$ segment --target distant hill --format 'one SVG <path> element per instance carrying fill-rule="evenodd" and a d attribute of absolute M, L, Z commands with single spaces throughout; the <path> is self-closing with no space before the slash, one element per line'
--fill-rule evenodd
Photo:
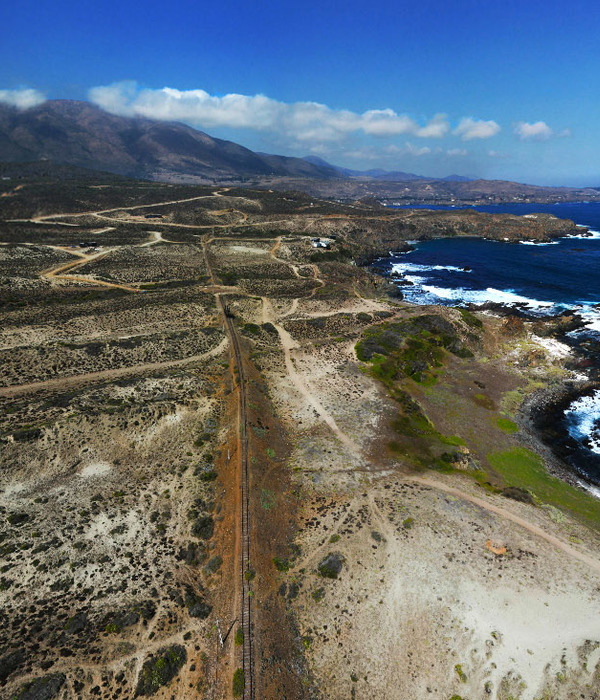
<path fill-rule="evenodd" d="M 400 171 L 389 171 L 382 169 L 372 169 L 363 171 L 345 168 L 333 165 L 321 158 L 316 156 L 305 156 L 304 160 L 314 165 L 334 169 L 341 177 L 371 178 L 385 181 L 404 182 L 431 179 L 426 177 Z M 454 178 L 460 176 L 450 176 Z"/>
<path fill-rule="evenodd" d="M 340 176 L 335 169 L 310 163 L 302 159 L 256 153 L 233 142 L 213 138 L 207 134 L 180 123 L 156 121 L 140 117 L 129 118 L 112 115 L 87 102 L 65 100 L 47 101 L 38 107 L 22 111 L 0 104 L 0 161 L 36 161 L 47 159 L 61 163 L 146 179 L 189 181 L 196 179 L 224 180 L 233 178 L 287 176 L 325 179 Z"/>

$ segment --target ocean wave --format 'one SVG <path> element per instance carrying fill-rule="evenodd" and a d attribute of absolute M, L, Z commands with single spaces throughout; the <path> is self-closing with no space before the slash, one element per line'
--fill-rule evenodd
<path fill-rule="evenodd" d="M 450 265 L 445 266 L 443 265 L 429 265 L 413 263 L 395 263 L 391 269 L 392 273 L 400 273 L 404 274 L 408 272 L 424 272 L 439 271 L 462 272 L 471 272 L 467 269 Z"/>
<path fill-rule="evenodd" d="M 541 246 L 545 246 L 558 245 L 559 241 L 542 242 L 528 241 L 519 241 L 520 244 L 524 245 Z"/>
<path fill-rule="evenodd" d="M 565 412 L 568 432 L 575 439 L 581 442 L 593 452 L 600 455 L 600 390 L 595 390 L 592 394 L 580 397 L 573 402 Z"/>
<path fill-rule="evenodd" d="M 594 485 L 579 479 L 577 481 L 578 485 L 584 489 L 597 498 L 600 498 L 600 487 Z"/>
<path fill-rule="evenodd" d="M 553 302 L 543 301 L 523 296 L 516 293 L 512 290 L 501 290 L 489 287 L 484 290 L 476 290 L 461 288 L 443 288 L 430 285 L 423 285 L 423 290 L 427 293 L 443 299 L 468 303 L 480 304 L 491 302 L 505 304 L 514 304 L 525 305 L 531 308 L 537 309 L 554 307 Z"/>
<path fill-rule="evenodd" d="M 576 226 L 579 228 L 586 228 L 588 232 L 584 234 L 580 234 L 567 236 L 567 238 L 572 239 L 595 240 L 600 239 L 600 231 L 595 230 L 583 225 L 577 224 Z"/>

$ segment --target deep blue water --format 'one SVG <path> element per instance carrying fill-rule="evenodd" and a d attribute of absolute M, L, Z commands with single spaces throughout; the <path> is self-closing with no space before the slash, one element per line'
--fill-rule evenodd
<path fill-rule="evenodd" d="M 393 255 L 380 261 L 376 265 L 396 274 L 399 280 L 413 283 L 400 285 L 406 300 L 418 304 L 465 305 L 471 303 L 480 304 L 490 301 L 517 306 L 532 315 L 546 315 L 570 309 L 579 313 L 586 324 L 586 330 L 579 333 L 581 337 L 600 339 L 600 300 L 600 203 L 546 205 L 532 204 L 480 206 L 474 209 L 492 213 L 529 214 L 544 212 L 571 219 L 577 224 L 588 226 L 593 233 L 592 237 L 574 237 L 559 239 L 549 244 L 515 244 L 467 238 L 434 240 L 416 243 L 416 249 L 409 253 Z M 579 445 L 570 461 L 575 470 L 584 478 L 588 488 L 600 497 L 600 422 L 600 390 L 570 404 L 564 416 L 563 427 Z M 425 207 L 440 209 L 450 207 Z"/>
<path fill-rule="evenodd" d="M 483 303 L 487 301 L 524 304 L 534 313 L 541 314 L 574 308 L 582 311 L 591 328 L 600 331 L 600 311 L 594 308 L 600 301 L 600 203 L 587 204 L 531 205 L 506 205 L 475 207 L 479 210 L 498 213 L 527 214 L 543 211 L 574 220 L 577 224 L 589 226 L 595 232 L 591 238 L 567 238 L 559 239 L 550 244 L 511 244 L 472 238 L 442 239 L 420 242 L 413 252 L 394 256 L 381 261 L 377 264 L 402 276 L 414 285 L 401 286 L 407 300 L 419 304 L 448 304 Z"/>

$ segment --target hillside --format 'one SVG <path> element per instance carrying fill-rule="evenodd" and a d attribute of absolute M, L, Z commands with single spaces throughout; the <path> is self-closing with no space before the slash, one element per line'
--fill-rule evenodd
<path fill-rule="evenodd" d="M 179 123 L 161 122 L 143 118 L 126 118 L 112 115 L 89 103 L 69 100 L 54 100 L 28 110 L 21 111 L 0 104 L 0 161 L 34 161 L 48 159 L 62 163 L 134 177 L 170 181 L 224 180 L 234 178 L 265 176 L 281 176 L 330 178 L 337 175 L 333 169 L 308 163 L 302 159 L 259 154 L 232 142 L 214 138 L 205 133 Z"/>

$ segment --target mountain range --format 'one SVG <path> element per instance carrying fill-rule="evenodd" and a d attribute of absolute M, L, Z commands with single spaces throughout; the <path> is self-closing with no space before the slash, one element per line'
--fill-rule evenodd
<path fill-rule="evenodd" d="M 142 117 L 124 117 L 111 114 L 88 102 L 69 100 L 51 100 L 26 110 L 0 104 L 0 163 L 48 162 L 142 179 L 179 183 L 234 182 L 281 189 L 300 189 L 313 195 L 345 200 L 369 198 L 388 203 L 426 203 L 453 202 L 478 203 L 528 201 L 576 201 L 600 199 L 600 192 L 593 188 L 548 188 L 503 181 L 479 180 L 457 175 L 440 178 L 430 178 L 401 171 L 369 170 L 361 171 L 338 167 L 314 156 L 302 158 L 258 153 L 233 142 L 216 138 L 182 123 L 158 121 Z"/>
<path fill-rule="evenodd" d="M 315 178 L 330 178 L 340 176 L 333 167 L 314 164 L 301 158 L 256 153 L 236 143 L 215 138 L 181 123 L 157 121 L 140 117 L 130 118 L 110 114 L 87 102 L 66 100 L 52 100 L 25 111 L 0 104 L 0 161 L 34 161 L 45 160 L 134 177 L 159 180 L 205 179 L 216 180 L 250 177 L 285 176 Z"/>

